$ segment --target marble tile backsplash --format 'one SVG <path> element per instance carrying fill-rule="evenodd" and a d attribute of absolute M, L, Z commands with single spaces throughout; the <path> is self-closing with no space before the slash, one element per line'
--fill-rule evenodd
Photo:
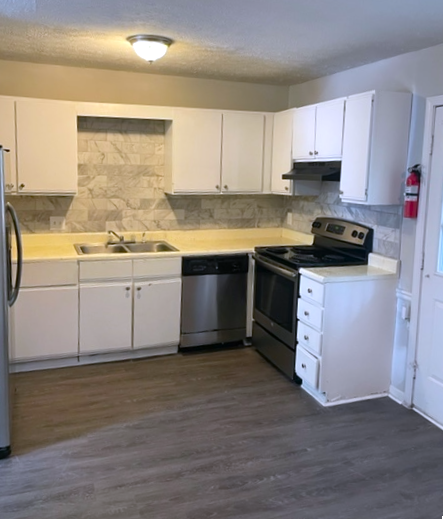
<path fill-rule="evenodd" d="M 100 232 L 112 229 L 116 231 L 128 231 L 227 228 L 281 227 L 286 209 L 282 197 L 269 195 L 250 196 L 167 196 L 164 192 L 164 150 L 165 126 L 163 121 L 108 118 L 79 117 L 78 122 L 78 195 L 74 197 L 14 197 L 13 204 L 17 208 L 24 232 L 49 232 L 49 216 L 64 216 L 66 220 L 66 232 Z"/>
<path fill-rule="evenodd" d="M 286 200 L 287 212 L 292 212 L 292 226 L 288 225 L 286 217 L 283 223 L 285 227 L 304 232 L 310 232 L 311 222 L 318 216 L 332 216 L 362 223 L 374 229 L 374 252 L 394 258 L 399 258 L 400 246 L 401 206 L 366 206 L 358 204 L 344 204 L 339 199 L 339 182 L 323 182 L 320 194 L 316 197 L 296 197 Z"/>

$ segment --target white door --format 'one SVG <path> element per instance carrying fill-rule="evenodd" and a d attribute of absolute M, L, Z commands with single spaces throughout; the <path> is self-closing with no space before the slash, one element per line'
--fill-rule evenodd
<path fill-rule="evenodd" d="M 8 193 L 16 191 L 17 187 L 16 182 L 16 138 L 15 115 L 15 109 L 14 100 L 10 98 L 0 98 L 0 145 L 4 148 L 10 151 L 4 154 L 5 168 L 5 192 Z"/>
<path fill-rule="evenodd" d="M 271 190 L 272 193 L 290 195 L 290 180 L 286 180 L 282 179 L 282 175 L 289 172 L 292 168 L 292 146 L 293 118 L 294 110 L 279 112 L 274 115 L 274 122 L 272 148 L 272 159 Z"/>
<path fill-rule="evenodd" d="M 316 106 L 309 106 L 294 110 L 293 125 L 293 140 L 292 151 L 294 160 L 305 159 L 314 159 L 315 143 L 316 113 Z"/>
<path fill-rule="evenodd" d="M 321 103 L 317 105 L 316 118 L 316 126 L 315 149 L 314 153 L 317 159 L 341 159 L 342 155 L 344 116 L 344 99 Z"/>
<path fill-rule="evenodd" d="M 222 151 L 222 191 L 226 193 L 234 192 L 251 193 L 262 191 L 263 183 L 264 124 L 264 115 L 251 113 L 223 113 Z"/>
<path fill-rule="evenodd" d="M 175 110 L 172 125 L 172 133 L 173 189 L 174 193 L 186 192 L 219 193 L 221 180 L 221 149 L 222 127 L 222 116 L 221 112 L 206 110 Z"/>
<path fill-rule="evenodd" d="M 434 133 L 434 152 L 431 163 L 427 221 L 425 235 L 425 252 L 419 318 L 417 360 L 417 368 L 413 401 L 415 407 L 439 423 L 443 425 L 443 215 L 443 106 L 436 109 Z"/>
<path fill-rule="evenodd" d="M 51 287 L 49 288 L 36 288 L 22 289 L 18 299 L 12 310 L 12 331 L 11 360 L 40 359 L 50 357 L 60 357 L 78 354 L 78 287 Z"/>
<path fill-rule="evenodd" d="M 135 291 L 134 296 L 134 348 L 146 348 L 167 345 L 178 345 L 180 336 L 181 292 L 181 279 L 173 279 L 171 280 L 163 280 L 135 283 L 134 286 Z"/>
<path fill-rule="evenodd" d="M 340 191 L 341 197 L 347 201 L 366 201 L 367 195 L 370 152 L 372 124 L 373 100 L 373 93 L 358 96 L 354 96 L 346 101 L 346 108 L 344 126 L 342 162 L 340 184 Z"/>
<path fill-rule="evenodd" d="M 75 104 L 61 101 L 53 101 L 34 99 L 17 99 L 16 104 L 18 193 L 53 194 L 75 194 L 77 190 L 78 165 L 77 152 L 77 118 Z"/>
<path fill-rule="evenodd" d="M 130 349 L 132 345 L 132 289 L 131 282 L 107 283 L 80 287 L 80 321 L 79 328 L 80 332 L 79 343 L 80 354 Z"/>

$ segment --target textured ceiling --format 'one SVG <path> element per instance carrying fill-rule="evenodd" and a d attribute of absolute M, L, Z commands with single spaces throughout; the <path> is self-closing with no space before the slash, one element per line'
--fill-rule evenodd
<path fill-rule="evenodd" d="M 0 59 L 5 59 L 175 75 L 277 84 L 293 84 L 404 53 L 443 43 L 443 0 L 285 0 L 0 0 Z M 166 57 L 151 65 L 137 57 L 125 38 L 136 33 L 159 34 L 175 40 Z"/>

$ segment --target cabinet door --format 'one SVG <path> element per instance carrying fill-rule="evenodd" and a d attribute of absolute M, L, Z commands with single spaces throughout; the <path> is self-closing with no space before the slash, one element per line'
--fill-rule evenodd
<path fill-rule="evenodd" d="M 221 164 L 222 115 L 220 112 L 200 110 L 176 110 L 172 125 L 172 151 L 173 193 L 192 192 L 216 193 L 220 192 Z"/>
<path fill-rule="evenodd" d="M 4 153 L 5 175 L 5 192 L 8 193 L 15 192 L 17 188 L 16 175 L 16 138 L 15 115 L 15 107 L 14 100 L 9 98 L 0 98 L 0 145 L 4 148 L 9 150 L 9 152 Z"/>
<path fill-rule="evenodd" d="M 317 104 L 316 119 L 316 126 L 315 149 L 314 154 L 317 159 L 340 159 L 342 156 L 343 130 L 344 120 L 344 99 Z"/>
<path fill-rule="evenodd" d="M 115 283 L 80 286 L 80 328 L 79 348 L 81 354 L 88 353 L 130 349 L 132 341 L 132 291 L 131 282 L 122 283 Z"/>
<path fill-rule="evenodd" d="M 178 345 L 180 337 L 181 280 L 179 279 L 163 280 L 134 283 L 134 348 L 146 348 L 167 345 Z"/>
<path fill-rule="evenodd" d="M 295 110 L 293 124 L 293 140 L 292 151 L 294 160 L 305 159 L 314 159 L 315 143 L 316 111 L 316 106 L 309 106 L 301 108 Z"/>
<path fill-rule="evenodd" d="M 272 165 L 271 188 L 271 193 L 282 194 L 290 194 L 290 180 L 282 180 L 282 175 L 289 172 L 292 168 L 292 144 L 293 122 L 294 110 L 277 113 L 274 116 L 273 142 L 272 153 Z"/>
<path fill-rule="evenodd" d="M 236 113 L 223 113 L 222 151 L 222 192 L 261 192 L 263 183 L 263 162 L 264 140 L 264 115 L 260 114 Z"/>
<path fill-rule="evenodd" d="M 371 93 L 349 98 L 346 102 L 346 109 L 344 127 L 343 150 L 341 174 L 340 186 L 341 198 L 347 201 L 365 201 L 367 197 L 367 193 L 372 123 L 373 94 Z"/>
<path fill-rule="evenodd" d="M 75 194 L 77 190 L 77 130 L 75 105 L 69 102 L 27 99 L 16 99 L 17 146 L 18 193 L 41 194 Z"/>
<path fill-rule="evenodd" d="M 22 289 L 18 299 L 12 310 L 12 332 L 13 342 L 11 346 L 11 360 L 19 360 L 76 355 L 78 354 L 78 287 L 51 287 L 48 288 Z"/>

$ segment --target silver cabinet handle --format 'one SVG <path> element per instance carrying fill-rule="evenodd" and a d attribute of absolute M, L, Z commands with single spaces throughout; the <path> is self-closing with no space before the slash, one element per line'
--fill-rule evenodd
<path fill-rule="evenodd" d="M 309 294 L 313 294 L 311 293 L 313 292 L 311 288 L 308 288 L 307 291 Z"/>
<path fill-rule="evenodd" d="M 306 369 L 306 364 L 302 364 L 301 367 L 304 369 Z"/>
<path fill-rule="evenodd" d="M 14 188 L 14 184 L 10 183 L 8 184 L 6 184 L 6 189 L 11 190 Z"/>
<path fill-rule="evenodd" d="M 344 191 L 340 190 L 339 193 L 341 195 L 345 194 L 344 193 Z"/>
<path fill-rule="evenodd" d="M 142 288 L 141 287 L 137 287 L 137 291 L 141 291 Z"/>
<path fill-rule="evenodd" d="M 309 316 L 309 312 L 308 311 L 304 311 L 304 315 L 307 316 Z"/>
<path fill-rule="evenodd" d="M 319 155 L 317 154 L 320 152 L 316 151 L 314 153 L 315 155 Z"/>
<path fill-rule="evenodd" d="M 224 189 L 228 190 L 228 185 L 224 185 Z"/>
<path fill-rule="evenodd" d="M 25 184 L 23 183 L 19 185 L 19 189 L 21 190 L 25 188 Z"/>
<path fill-rule="evenodd" d="M 285 190 L 288 191 L 289 189 L 289 187 L 287 186 L 285 186 Z"/>
<path fill-rule="evenodd" d="M 310 150 L 309 155 L 312 156 L 313 154 L 312 150 L 311 152 Z"/>
<path fill-rule="evenodd" d="M 309 336 L 308 335 L 304 335 L 304 340 L 308 341 L 309 340 Z"/>
<path fill-rule="evenodd" d="M 129 287 L 125 287 L 125 289 L 126 291 L 130 291 L 131 288 Z"/>
<path fill-rule="evenodd" d="M 216 185 L 215 187 L 218 191 L 220 189 L 220 185 Z"/>

